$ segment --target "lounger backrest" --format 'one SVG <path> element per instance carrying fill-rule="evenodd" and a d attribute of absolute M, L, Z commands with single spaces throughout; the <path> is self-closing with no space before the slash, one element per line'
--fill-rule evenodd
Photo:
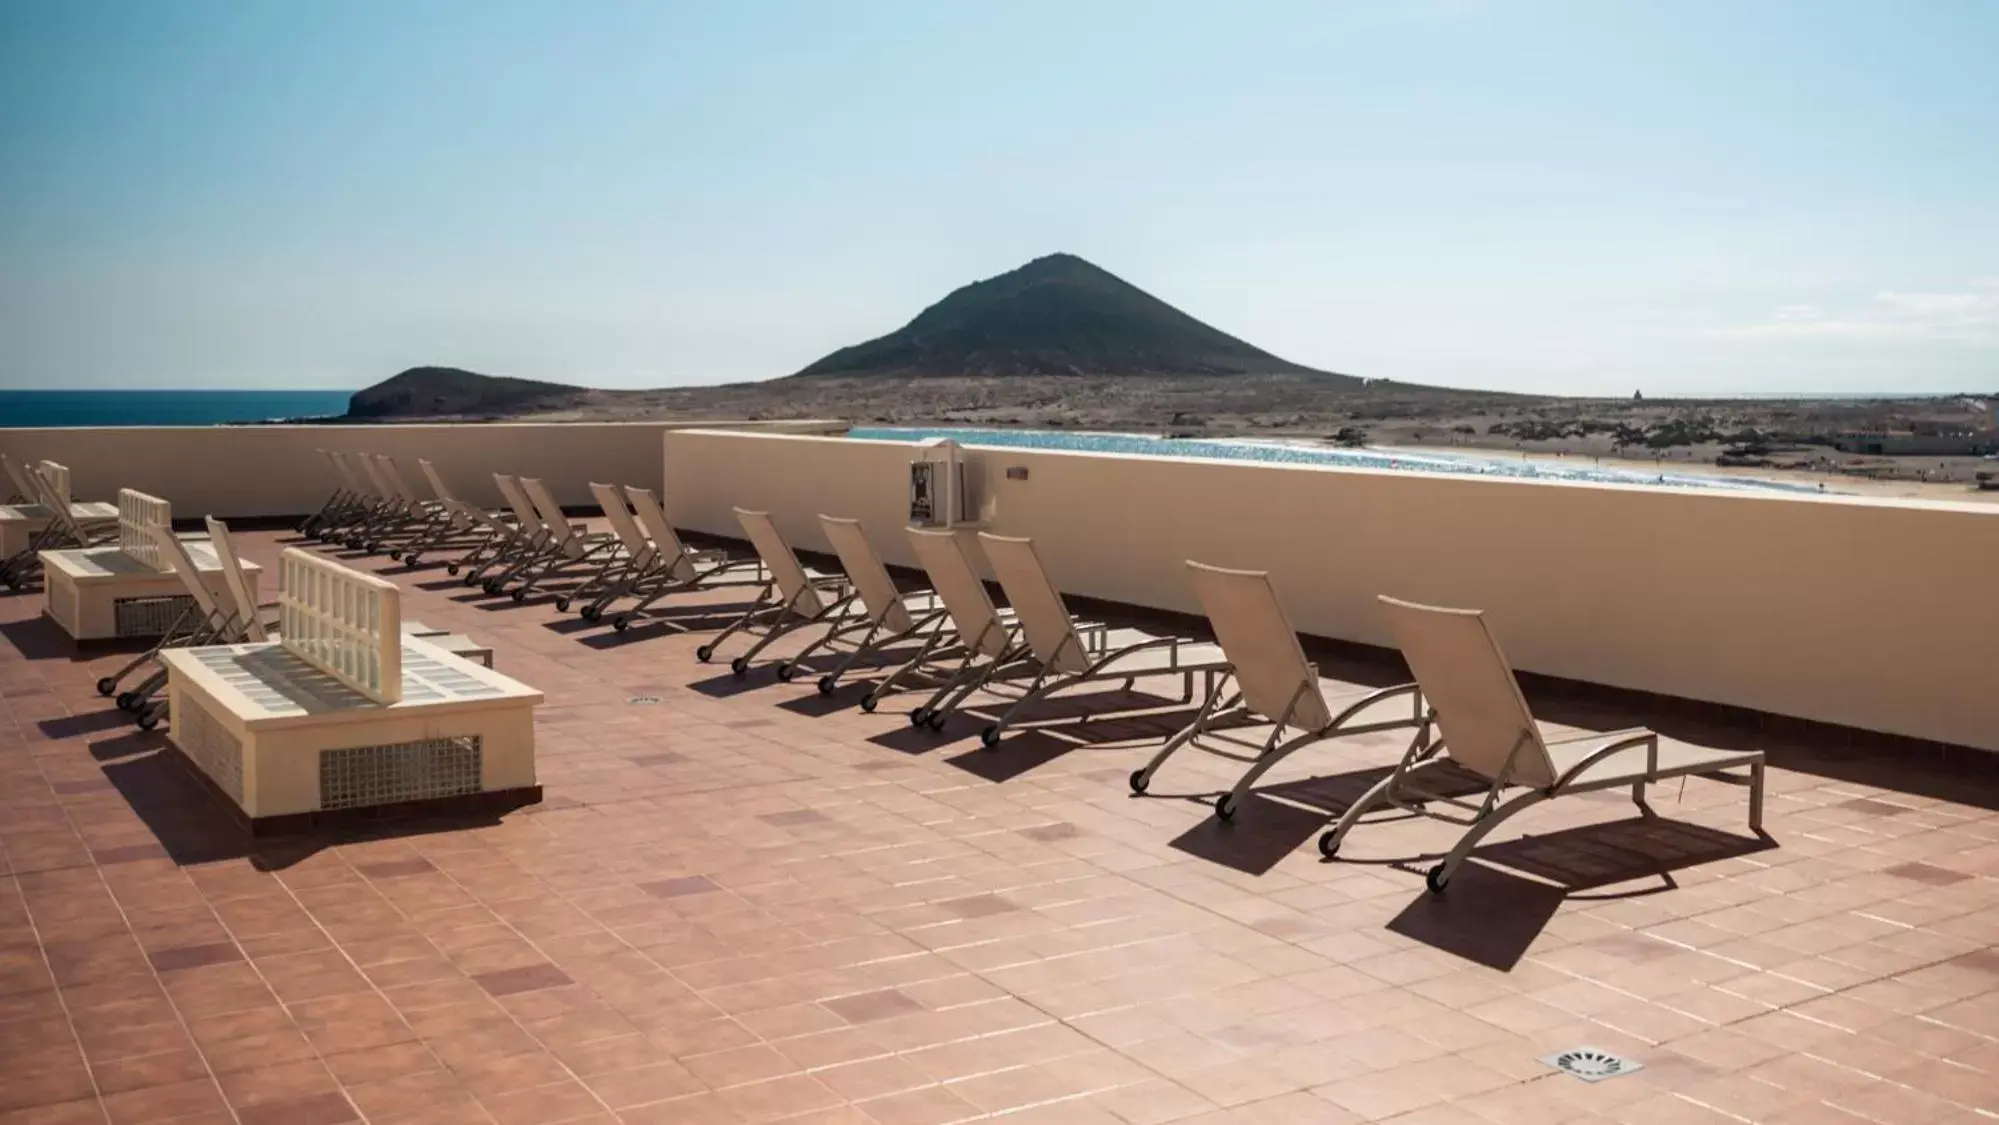
<path fill-rule="evenodd" d="M 204 518 L 211 543 L 223 572 L 226 586 L 236 607 L 236 615 L 244 636 L 249 642 L 262 643 L 269 639 L 261 618 L 256 600 L 226 524 L 211 515 Z"/>
<path fill-rule="evenodd" d="M 393 457 L 386 455 L 376 455 L 375 459 L 385 480 L 390 484 L 396 496 L 411 508 L 417 507 L 419 500 L 402 475 Z"/>
<path fill-rule="evenodd" d="M 783 597 L 794 613 L 813 618 L 826 611 L 826 604 L 812 585 L 792 550 L 782 537 L 766 512 L 738 509 L 734 512 Z"/>
<path fill-rule="evenodd" d="M 641 528 L 663 557 L 674 560 L 670 565 L 672 577 L 679 581 L 688 581 L 694 577 L 695 567 L 692 557 L 665 516 L 657 500 L 649 490 L 634 486 L 625 486 L 625 492 Z"/>
<path fill-rule="evenodd" d="M 520 486 L 526 493 L 543 526 L 548 529 L 556 542 L 565 544 L 575 537 L 568 520 L 560 505 L 556 502 L 541 480 L 534 478 L 519 478 Z"/>
<path fill-rule="evenodd" d="M 65 534 L 79 543 L 83 542 L 85 537 L 70 507 L 59 500 L 48 481 L 37 471 L 31 471 L 28 475 L 31 488 L 30 500 L 46 511 L 51 522 L 61 528 Z"/>
<path fill-rule="evenodd" d="M 494 473 L 493 478 L 502 495 L 523 531 L 531 531 L 542 524 L 540 518 L 522 490 L 518 478 L 506 474 Z"/>
<path fill-rule="evenodd" d="M 39 491 L 29 479 L 25 470 L 4 453 L 0 453 L 0 465 L 15 491 L 23 498 L 23 502 L 31 503 L 38 502 Z"/>
<path fill-rule="evenodd" d="M 1213 630 L 1234 669 L 1236 684 L 1245 704 L 1256 713 L 1275 721 L 1288 715 L 1293 727 L 1318 730 L 1333 721 L 1319 687 L 1316 670 L 1307 660 L 1266 572 L 1224 569 L 1189 560 L 1187 564 L 1195 591 Z"/>
<path fill-rule="evenodd" d="M 447 504 L 457 499 L 443 480 L 431 461 L 419 458 L 417 463 L 436 499 Z"/>
<path fill-rule="evenodd" d="M 394 502 L 398 499 L 392 489 L 384 478 L 374 455 L 362 453 L 353 456 L 371 492 L 382 500 Z"/>
<path fill-rule="evenodd" d="M 853 585 L 870 617 L 878 619 L 886 630 L 899 635 L 914 626 L 900 592 L 856 519 L 832 517 L 822 514 L 819 519 L 848 579 Z"/>
<path fill-rule="evenodd" d="M 1039 559 L 1030 538 L 998 536 L 982 532 L 978 537 L 997 578 L 1021 624 L 1025 638 L 1036 659 L 1057 672 L 1072 673 L 1086 671 L 1091 661 L 1075 630 L 1074 623 L 1060 595 Z"/>
<path fill-rule="evenodd" d="M 955 532 L 906 528 L 916 557 L 941 600 L 963 645 L 978 645 L 978 656 L 995 657 L 1005 650 L 1009 638 L 983 582 L 966 556 L 963 544 Z"/>
<path fill-rule="evenodd" d="M 179 577 L 188 595 L 192 597 L 201 611 L 211 620 L 216 620 L 221 611 L 184 544 L 169 526 L 152 525 L 147 529 L 154 542 L 153 548 L 165 564 L 162 569 L 169 569 Z"/>
<path fill-rule="evenodd" d="M 1447 755 L 1462 767 L 1489 779 L 1497 777 L 1512 756 L 1509 780 L 1523 786 L 1552 785 L 1556 775 L 1547 750 L 1511 670 L 1479 611 L 1431 607 L 1384 597 L 1379 599 L 1393 634 L 1425 698 L 1435 710 Z"/>
<path fill-rule="evenodd" d="M 350 492 L 357 495 L 366 495 L 370 491 L 357 476 L 344 454 L 338 452 L 322 450 L 333 464 Z"/>
<path fill-rule="evenodd" d="M 616 486 L 604 483 L 591 482 L 588 487 L 626 551 L 635 558 L 650 547 L 642 530 L 634 521 L 630 511 Z"/>

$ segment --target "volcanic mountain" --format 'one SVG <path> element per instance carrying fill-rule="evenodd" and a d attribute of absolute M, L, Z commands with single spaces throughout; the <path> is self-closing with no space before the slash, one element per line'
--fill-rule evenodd
<path fill-rule="evenodd" d="M 879 375 L 977 377 L 1029 375 L 1314 375 L 1358 387 L 1362 380 L 1318 371 L 1284 360 L 1197 320 L 1074 254 L 1058 253 L 1039 258 L 1010 272 L 958 288 L 894 333 L 838 350 L 801 370 L 795 377 Z"/>

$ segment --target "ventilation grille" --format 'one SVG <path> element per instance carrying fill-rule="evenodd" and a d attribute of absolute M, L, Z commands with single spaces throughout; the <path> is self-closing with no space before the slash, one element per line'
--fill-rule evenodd
<path fill-rule="evenodd" d="M 177 698 L 172 730 L 175 743 L 212 780 L 240 806 L 243 802 L 242 783 L 243 747 L 241 741 L 203 708 L 194 704 L 192 697 L 182 694 Z"/>
<path fill-rule="evenodd" d="M 166 635 L 183 613 L 194 608 L 194 600 L 189 595 L 119 599 L 114 602 L 115 635 L 119 637 L 153 637 Z"/>
<path fill-rule="evenodd" d="M 431 739 L 387 745 L 323 750 L 319 757 L 320 809 L 327 810 L 370 807 L 400 802 L 479 793 L 482 773 L 482 742 L 479 736 Z"/>
<path fill-rule="evenodd" d="M 1540 1061 L 1547 1065 L 1584 1081 L 1593 1083 L 1641 1070 L 1642 1064 L 1593 1047 L 1578 1047 L 1544 1057 Z"/>

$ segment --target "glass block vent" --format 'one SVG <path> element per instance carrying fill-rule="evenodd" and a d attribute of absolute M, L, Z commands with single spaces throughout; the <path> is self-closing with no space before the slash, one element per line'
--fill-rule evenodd
<path fill-rule="evenodd" d="M 118 494 L 118 545 L 122 553 L 156 571 L 170 570 L 171 566 L 162 556 L 153 529 L 172 527 L 171 505 L 168 501 L 130 489 L 121 489 Z"/>
<path fill-rule="evenodd" d="M 284 551 L 280 563 L 280 638 L 285 649 L 378 703 L 396 703 L 402 698 L 400 593 L 394 584 L 295 548 Z"/>
<path fill-rule="evenodd" d="M 114 603 L 115 635 L 119 637 L 155 637 L 167 634 L 183 613 L 194 609 L 194 599 L 186 595 L 117 599 Z"/>
<path fill-rule="evenodd" d="M 199 768 L 240 806 L 243 802 L 242 783 L 243 746 L 239 739 L 201 707 L 193 705 L 187 696 L 182 695 L 173 718 L 173 734 L 175 743 Z"/>
<path fill-rule="evenodd" d="M 319 757 L 320 808 L 324 810 L 369 807 L 408 801 L 479 793 L 482 770 L 482 739 L 477 736 L 428 739 L 388 745 L 323 750 Z"/>

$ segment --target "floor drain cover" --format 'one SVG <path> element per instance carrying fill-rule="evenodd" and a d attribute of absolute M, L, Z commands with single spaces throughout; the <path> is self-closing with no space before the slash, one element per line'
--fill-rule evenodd
<path fill-rule="evenodd" d="M 1596 1082 L 1642 1069 L 1641 1063 L 1590 1047 L 1578 1047 L 1541 1058 L 1544 1064 L 1587 1082 Z"/>
<path fill-rule="evenodd" d="M 661 697 L 657 695 L 633 695 L 628 698 L 628 704 L 633 705 L 653 705 L 661 702 Z"/>

